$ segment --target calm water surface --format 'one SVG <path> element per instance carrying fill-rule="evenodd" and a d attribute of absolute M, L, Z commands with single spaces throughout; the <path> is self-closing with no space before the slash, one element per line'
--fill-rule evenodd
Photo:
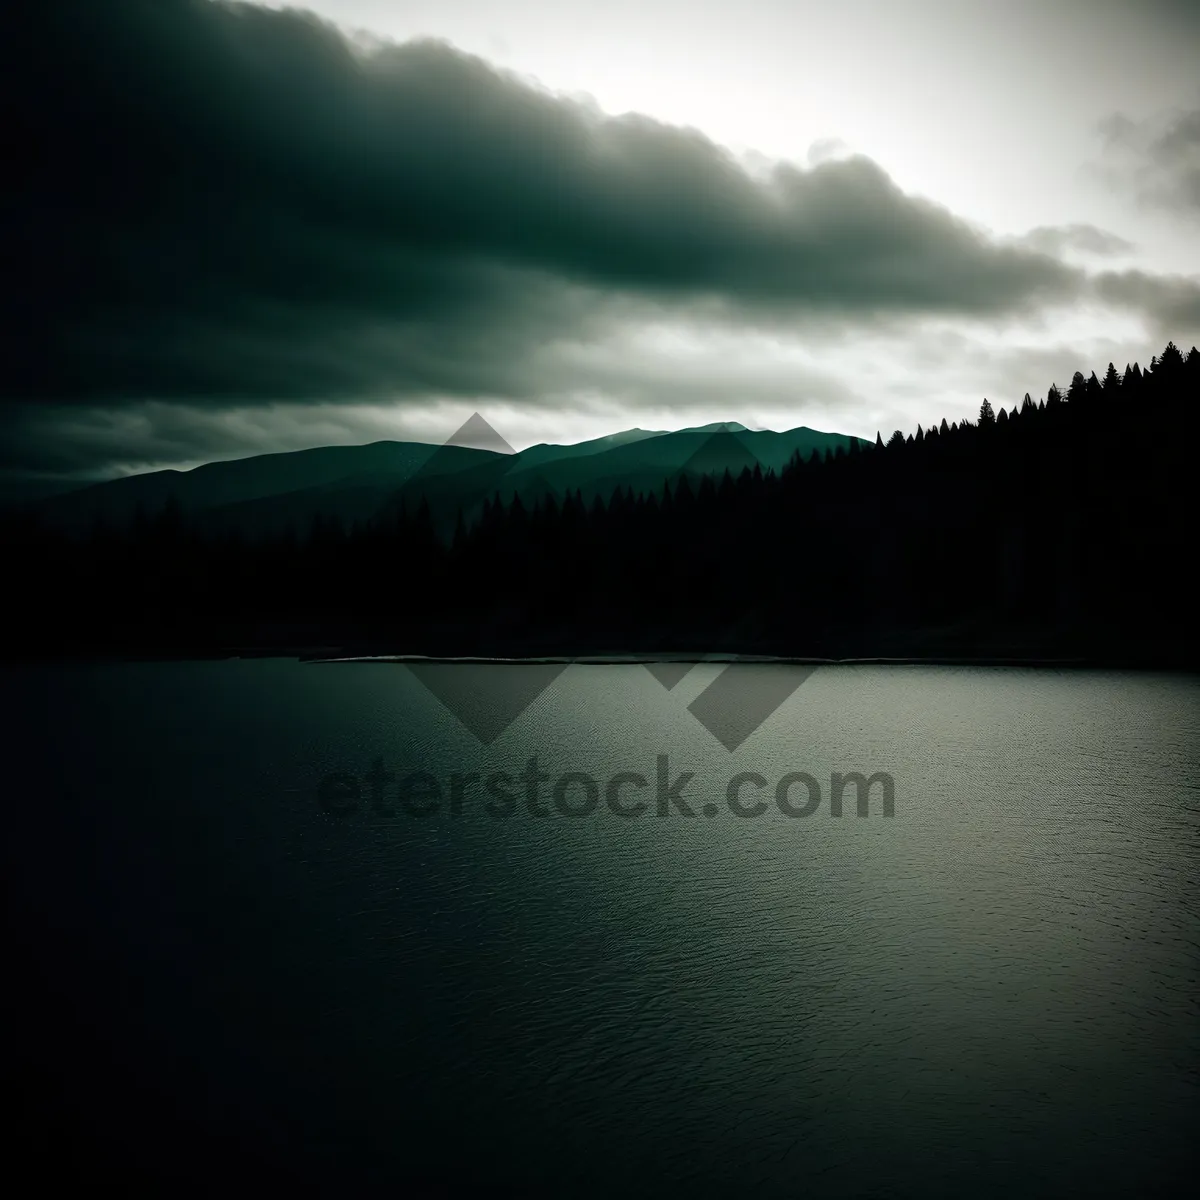
<path fill-rule="evenodd" d="M 565 1194 L 690 1192 L 829 1196 L 1151 1194 L 1189 1170 L 1197 1115 L 1200 799 L 1200 683 L 1186 676 L 1006 669 L 848 667 L 819 669 L 732 753 L 687 708 L 721 669 L 701 664 L 669 691 L 642 666 L 570 666 L 504 729 L 522 678 L 474 667 L 432 682 L 489 742 L 484 745 L 406 666 L 275 661 L 35 667 L 4 672 L 11 882 L 29 966 L 58 1025 L 31 1022 L 26 1036 L 84 1110 L 103 1111 L 119 1086 L 159 1122 L 125 1128 L 131 1146 L 197 1129 L 196 1160 L 236 1144 L 285 1159 L 306 1176 L 363 1185 L 508 1183 Z M 829 776 L 855 771 L 894 779 L 894 816 L 874 791 L 868 817 L 830 815 Z M 786 817 L 774 803 L 776 782 L 795 771 L 819 781 L 822 804 L 810 817 Z M 555 810 L 554 783 L 570 772 L 596 781 L 597 811 L 572 818 Z M 622 771 L 645 777 L 647 812 L 623 818 L 604 804 L 606 784 Z M 397 782 L 421 771 L 441 790 L 438 811 L 415 817 L 398 802 Z M 655 815 L 660 755 L 692 812 Z M 726 787 L 739 772 L 760 775 L 740 795 L 769 805 L 755 818 L 730 812 Z M 530 813 L 520 775 L 536 755 L 546 816 Z M 487 789 L 492 775 L 510 775 L 515 808 L 508 816 Z M 377 805 L 367 776 L 378 759 L 389 779 Z M 588 788 L 576 779 L 563 803 L 583 807 Z M 359 779 L 359 807 L 347 814 L 347 781 Z M 767 691 L 792 667 L 762 667 Z"/>

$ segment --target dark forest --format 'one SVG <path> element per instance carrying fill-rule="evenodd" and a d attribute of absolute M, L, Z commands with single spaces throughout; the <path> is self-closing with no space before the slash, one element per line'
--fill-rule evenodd
<path fill-rule="evenodd" d="M 426 503 L 392 505 L 376 518 L 349 526 L 318 518 L 306 529 L 259 539 L 199 528 L 173 503 L 119 528 L 96 524 L 85 534 L 51 529 L 31 509 L 5 516 L 15 653 L 160 655 L 288 652 L 484 656 L 733 653 L 822 658 L 1056 659 L 1173 665 L 1195 662 L 1193 555 L 1195 410 L 1200 391 L 1200 354 L 1170 345 L 1146 369 L 1109 367 L 1103 378 L 1076 373 L 1069 387 L 997 412 L 985 399 L 977 420 L 879 437 L 874 447 L 793 459 L 784 470 L 669 479 L 652 495 L 625 489 L 587 504 L 577 492 L 535 501 L 490 499 L 445 537 Z"/>

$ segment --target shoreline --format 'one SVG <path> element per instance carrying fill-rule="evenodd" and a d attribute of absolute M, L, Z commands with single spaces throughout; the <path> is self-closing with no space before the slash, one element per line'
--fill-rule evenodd
<path fill-rule="evenodd" d="M 1075 667 L 1090 665 L 1086 659 L 942 658 L 882 657 L 829 658 L 751 654 L 665 654 L 621 655 L 533 656 L 509 657 L 404 655 L 301 656 L 302 661 L 314 663 L 372 663 L 387 664 L 430 663 L 469 665 L 641 665 L 664 664 L 699 665 L 703 664 L 726 665 L 732 664 L 830 666 L 875 665 L 1018 666 Z"/>
<path fill-rule="evenodd" d="M 1188 652 L 1170 654 L 1162 650 L 1129 650 L 1100 655 L 1020 655 L 984 652 L 877 655 L 833 657 L 726 652 L 701 654 L 696 652 L 543 654 L 447 655 L 386 652 L 372 653 L 340 646 L 267 646 L 210 647 L 178 646 L 157 649 L 98 649 L 56 652 L 46 650 L 0 651 L 0 665 L 8 667 L 60 664 L 203 662 L 278 659 L 328 665 L 349 664 L 404 665 L 408 664 L 498 666 L 540 665 L 627 666 L 663 664 L 696 665 L 726 665 L 737 663 L 761 665 L 825 667 L 880 666 L 918 666 L 1084 670 L 1128 670 L 1200 673 L 1200 665 Z"/>

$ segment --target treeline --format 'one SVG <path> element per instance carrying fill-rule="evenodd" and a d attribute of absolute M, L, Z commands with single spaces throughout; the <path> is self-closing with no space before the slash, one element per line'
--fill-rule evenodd
<path fill-rule="evenodd" d="M 228 649 L 339 647 L 351 652 L 503 655 L 693 650 L 843 657 L 945 655 L 1194 662 L 1194 460 L 1200 353 L 1183 356 L 1172 343 L 1147 369 L 1109 367 L 1104 379 L 1076 374 L 1068 389 L 997 412 L 985 400 L 977 420 L 923 429 L 771 471 L 668 481 L 653 495 L 622 491 L 587 505 L 578 493 L 535 503 L 487 501 L 479 518 L 443 538 L 426 503 L 348 528 L 319 518 L 306 531 L 259 540 L 201 531 L 173 505 L 124 529 L 95 528 L 85 537 L 53 532 L 26 515 L 5 530 L 17 644 L 42 652 L 219 653 Z"/>

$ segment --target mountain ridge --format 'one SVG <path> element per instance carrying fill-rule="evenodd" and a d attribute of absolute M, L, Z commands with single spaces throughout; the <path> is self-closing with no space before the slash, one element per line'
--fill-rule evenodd
<path fill-rule="evenodd" d="M 79 528 L 98 523 L 120 526 L 173 505 L 206 524 L 250 534 L 300 532 L 317 517 L 352 522 L 387 516 L 401 505 L 429 504 L 443 530 L 461 511 L 468 522 L 478 514 L 484 499 L 499 493 L 506 502 L 519 493 L 527 504 L 577 491 L 590 500 L 618 489 L 649 492 L 682 475 L 738 473 L 745 467 L 779 471 L 793 454 L 832 453 L 862 439 L 800 426 L 787 431 L 750 430 L 735 420 L 666 431 L 631 429 L 571 444 L 539 443 L 516 452 L 477 413 L 444 444 L 382 440 L 355 446 L 327 446 L 208 462 L 184 471 L 168 468 L 101 482 L 46 498 L 32 507 L 50 525 Z"/>

